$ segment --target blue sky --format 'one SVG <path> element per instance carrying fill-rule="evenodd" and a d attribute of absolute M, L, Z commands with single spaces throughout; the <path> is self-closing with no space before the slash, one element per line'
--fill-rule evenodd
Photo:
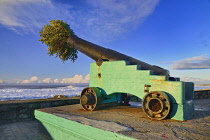
<path fill-rule="evenodd" d="M 179 77 L 184 81 L 191 81 L 200 84 L 204 83 L 210 84 L 210 0 L 178 0 L 174 1 L 164 0 L 161 1 L 157 0 L 100 0 L 0 0 L 0 83 L 4 82 L 11 83 L 28 83 L 39 82 L 48 83 L 53 82 L 57 83 L 62 82 L 87 82 L 89 78 L 89 64 L 94 61 L 79 52 L 79 57 L 73 64 L 70 60 L 64 63 L 58 58 L 47 55 L 47 46 L 38 41 L 40 38 L 38 33 L 44 25 L 49 23 L 49 20 L 53 20 L 58 19 L 67 22 L 78 36 L 89 41 L 97 44 L 123 53 L 153 65 L 157 65 L 169 70 L 172 77 Z"/>

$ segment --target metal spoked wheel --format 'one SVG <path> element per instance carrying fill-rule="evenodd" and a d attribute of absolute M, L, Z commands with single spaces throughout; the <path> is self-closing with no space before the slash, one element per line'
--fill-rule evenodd
<path fill-rule="evenodd" d="M 168 97 L 164 92 L 157 91 L 153 91 L 145 95 L 142 101 L 142 107 L 144 111 L 147 115 L 148 117 L 152 119 L 161 120 L 167 117 L 170 111 L 171 106 L 170 105 L 170 101 Z"/>
<path fill-rule="evenodd" d="M 84 89 L 83 90 L 81 94 L 80 102 L 82 106 L 85 110 L 92 111 L 99 109 L 101 105 L 101 98 L 97 96 L 97 91 L 98 92 L 100 92 L 96 89 L 98 88 L 93 88 L 89 87 Z M 99 94 L 101 93 L 98 93 Z"/>

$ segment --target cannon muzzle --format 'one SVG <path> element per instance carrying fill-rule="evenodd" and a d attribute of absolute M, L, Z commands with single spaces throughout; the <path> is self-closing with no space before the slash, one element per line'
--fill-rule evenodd
<path fill-rule="evenodd" d="M 102 61 L 115 61 L 124 60 L 129 62 L 131 66 L 132 65 L 140 65 L 142 70 L 151 70 L 153 71 L 155 75 L 164 75 L 169 76 L 169 71 L 160 67 L 148 64 L 142 61 L 138 60 L 134 58 L 118 52 L 111 49 L 105 48 L 95 44 L 82 39 L 75 35 L 71 35 L 67 40 L 68 44 L 74 48 L 79 51 L 96 61 L 99 66 L 104 62 Z"/>

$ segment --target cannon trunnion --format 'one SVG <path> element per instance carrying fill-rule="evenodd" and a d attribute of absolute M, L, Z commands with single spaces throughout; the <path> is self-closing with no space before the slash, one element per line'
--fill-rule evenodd
<path fill-rule="evenodd" d="M 85 110 L 93 111 L 99 109 L 103 104 L 115 102 L 122 101 L 123 94 L 130 94 L 142 99 L 142 108 L 143 110 L 149 118 L 159 120 L 165 119 L 167 117 L 172 119 L 181 120 L 181 121 L 189 119 L 192 115 L 194 111 L 194 103 L 193 99 L 194 89 L 194 84 L 189 82 L 175 81 L 169 81 L 169 77 L 164 75 L 154 75 L 154 72 L 151 70 L 141 70 L 141 66 L 137 65 L 130 65 L 128 61 L 105 61 L 99 66 L 95 63 L 91 63 L 90 68 L 90 86 L 84 89 L 81 94 L 81 104 Z"/>

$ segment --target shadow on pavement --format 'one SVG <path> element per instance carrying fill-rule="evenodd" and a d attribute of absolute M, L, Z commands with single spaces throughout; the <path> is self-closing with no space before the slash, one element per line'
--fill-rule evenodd
<path fill-rule="evenodd" d="M 38 120 L 37 119 L 38 123 L 38 133 L 47 140 L 53 140 L 53 139 L 50 134 L 42 123 Z"/>

